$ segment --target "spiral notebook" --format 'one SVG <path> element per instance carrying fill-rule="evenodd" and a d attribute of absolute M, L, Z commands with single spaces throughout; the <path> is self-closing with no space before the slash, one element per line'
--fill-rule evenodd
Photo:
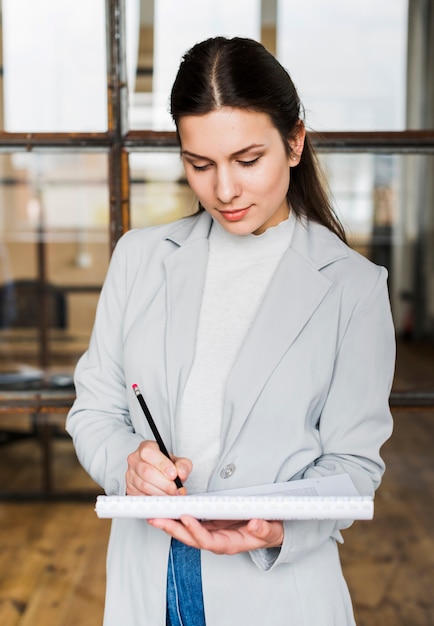
<path fill-rule="evenodd" d="M 177 519 L 186 514 L 199 519 L 232 519 L 303 520 L 373 519 L 373 497 L 360 496 L 347 473 L 335 476 L 331 476 L 277 483 L 237 489 L 182 496 L 97 496 L 95 512 L 101 518 L 166 518 Z"/>

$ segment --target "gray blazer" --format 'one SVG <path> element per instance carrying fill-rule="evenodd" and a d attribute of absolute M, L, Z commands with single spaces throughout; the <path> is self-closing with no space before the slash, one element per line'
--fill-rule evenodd
<path fill-rule="evenodd" d="M 297 220 L 292 243 L 280 262 L 256 318 L 233 367 L 226 390 L 219 461 L 209 483 L 209 491 L 348 472 L 361 494 L 373 494 L 385 469 L 378 451 L 393 429 L 388 400 L 393 375 L 395 342 L 386 285 L 386 272 L 351 250 L 325 227 L 303 220 Z M 81 463 L 107 494 L 125 494 L 126 458 L 143 439 L 153 438 L 130 385 L 139 384 L 167 445 L 177 456 L 175 432 L 181 397 L 193 361 L 196 331 L 208 253 L 208 237 L 212 222 L 207 213 L 166 225 L 129 232 L 117 244 L 100 298 L 90 345 L 76 367 L 77 398 L 66 421 Z M 228 556 L 202 552 L 202 573 L 207 626 L 265 625 L 346 626 L 354 624 L 351 603 L 340 565 L 336 542 L 341 541 L 340 531 L 352 522 L 314 521 L 286 522 L 283 548 Z M 113 520 L 108 556 L 105 626 L 163 626 L 165 622 L 165 593 L 169 537 L 141 520 Z"/>

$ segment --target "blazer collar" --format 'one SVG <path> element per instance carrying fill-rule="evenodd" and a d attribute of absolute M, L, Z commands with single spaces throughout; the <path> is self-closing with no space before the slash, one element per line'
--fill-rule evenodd
<path fill-rule="evenodd" d="M 315 269 L 320 270 L 334 262 L 348 257 L 348 247 L 335 235 L 328 228 L 302 217 L 297 219 L 293 237 L 290 248 L 299 254 Z"/>
<path fill-rule="evenodd" d="M 200 240 L 207 239 L 211 229 L 213 220 L 205 210 L 195 215 L 178 220 L 174 229 L 165 238 L 179 247 L 190 244 L 195 241 Z"/>
<path fill-rule="evenodd" d="M 313 268 L 320 270 L 332 263 L 348 256 L 348 248 L 340 239 L 323 226 L 301 217 L 296 219 L 295 227 L 290 247 L 304 258 Z M 166 238 L 179 247 L 183 246 L 208 237 L 211 229 L 213 220 L 207 212 L 203 211 L 195 216 L 189 217 L 179 221 L 176 228 Z"/>

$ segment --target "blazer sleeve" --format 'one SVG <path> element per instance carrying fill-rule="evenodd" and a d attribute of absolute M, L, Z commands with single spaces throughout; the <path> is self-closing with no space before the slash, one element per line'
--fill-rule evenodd
<path fill-rule="evenodd" d="M 105 491 L 108 495 L 124 495 L 126 490 L 125 479 L 128 455 L 136 449 L 143 438 L 134 432 L 129 413 L 123 367 L 123 323 L 126 303 L 128 298 L 128 271 L 127 252 L 129 231 L 119 242 L 112 256 L 108 272 L 99 299 L 95 321 L 88 349 L 78 362 L 75 372 L 76 399 L 67 417 L 66 428 L 72 437 L 79 460 L 88 473 Z"/>
<path fill-rule="evenodd" d="M 380 448 L 392 433 L 392 418 L 389 406 L 389 397 L 393 379 L 395 360 L 395 336 L 387 289 L 387 271 L 383 268 L 378 268 L 378 277 L 372 290 L 354 309 L 337 353 L 332 381 L 321 415 L 319 426 L 323 454 L 304 473 L 305 478 L 349 473 L 360 494 L 372 496 L 380 483 L 385 466 L 380 456 Z M 352 521 L 310 521 L 284 521 L 284 541 L 280 550 L 258 551 L 250 555 L 261 569 L 267 570 L 281 563 L 294 561 L 314 550 L 331 537 L 342 542 L 340 530 L 351 525 Z"/>

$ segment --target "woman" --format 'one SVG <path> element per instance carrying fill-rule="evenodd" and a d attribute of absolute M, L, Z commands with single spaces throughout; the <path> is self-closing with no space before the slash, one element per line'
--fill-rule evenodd
<path fill-rule="evenodd" d="M 200 212 L 175 223 L 126 233 L 116 248 L 102 292 L 89 350 L 80 360 L 76 373 L 77 398 L 66 423 L 82 464 L 109 495 L 177 495 L 174 479 L 177 475 L 190 493 L 348 473 L 362 495 L 373 495 L 385 468 L 378 451 L 393 428 L 388 403 L 394 363 L 394 334 L 387 295 L 386 272 L 347 248 L 344 232 L 324 192 L 301 116 L 300 102 L 290 77 L 271 54 L 253 40 L 214 38 L 194 46 L 183 59 L 171 93 L 171 110 L 176 126 L 187 179 L 199 200 Z M 351 601 L 342 574 L 337 548 L 341 530 L 352 522 L 247 520 L 243 522 L 201 522 L 185 515 L 181 520 L 113 520 L 107 564 L 106 626 L 203 625 L 348 626 L 354 623 Z M 159 451 L 130 386 L 136 382 L 142 390 L 164 441 L 174 455 L 170 461 Z"/>

